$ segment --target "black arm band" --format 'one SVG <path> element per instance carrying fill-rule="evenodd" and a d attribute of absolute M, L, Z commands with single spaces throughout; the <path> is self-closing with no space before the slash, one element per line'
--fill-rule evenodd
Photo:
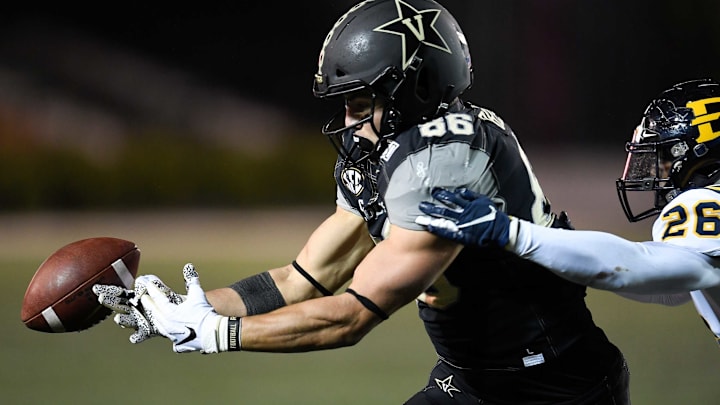
<path fill-rule="evenodd" d="M 386 320 L 390 317 L 387 314 L 368 298 L 361 295 L 349 288 L 345 290 L 352 295 L 365 307 L 369 310 L 379 316 L 382 320 Z"/>
<path fill-rule="evenodd" d="M 272 278 L 268 272 L 264 272 L 241 280 L 229 286 L 232 289 L 238 293 L 242 299 L 247 309 L 247 315 L 266 313 L 286 305 L 286 303 L 281 293 Z"/>
<path fill-rule="evenodd" d="M 315 287 L 319 291 L 325 296 L 330 296 L 334 294 L 323 286 L 308 273 L 295 261 L 293 261 L 292 264 L 295 269 Z"/>

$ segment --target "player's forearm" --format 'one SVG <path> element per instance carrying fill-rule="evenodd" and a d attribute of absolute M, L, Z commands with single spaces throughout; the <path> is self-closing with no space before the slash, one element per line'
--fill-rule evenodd
<path fill-rule="evenodd" d="M 286 305 L 316 297 L 321 295 L 309 281 L 301 276 L 289 277 L 296 272 L 292 265 L 285 266 L 249 276 L 231 284 L 226 288 L 209 291 L 206 294 L 209 302 L 219 314 L 227 316 L 245 316 L 270 312 Z"/>
<path fill-rule="evenodd" d="M 340 294 L 335 296 L 320 298 L 282 308 L 271 313 L 243 318 L 242 322 L 241 345 L 243 351 L 282 352 L 302 352 L 327 349 L 352 345 L 356 343 L 371 329 L 380 322 L 379 318 L 359 305 L 356 299 L 349 294 Z"/>
<path fill-rule="evenodd" d="M 311 289 L 307 282 L 294 286 L 297 291 L 292 291 L 293 285 L 275 283 L 277 278 L 285 279 L 288 271 L 288 266 L 260 273 L 244 278 L 226 287 L 205 292 L 208 301 L 220 315 L 240 317 L 270 312 L 293 302 L 286 299 L 287 296 L 304 296 L 298 291 L 306 291 Z M 311 298 L 310 292 L 305 292 L 305 299 Z M 279 287 L 284 286 L 284 291 Z"/>
<path fill-rule="evenodd" d="M 704 288 L 720 284 L 720 268 L 716 260 L 706 255 L 669 244 L 656 242 L 632 242 L 608 233 L 592 231 L 574 231 L 542 227 L 519 220 L 519 227 L 516 240 L 512 241 L 508 248 L 523 257 L 543 265 L 561 277 L 577 283 L 600 289 L 631 292 L 643 294 L 668 294 Z"/>
<path fill-rule="evenodd" d="M 246 307 L 240 296 L 233 290 L 229 288 L 220 288 L 218 289 L 206 291 L 206 298 L 210 304 L 218 314 L 225 316 L 247 316 L 247 311 Z"/>
<path fill-rule="evenodd" d="M 208 300 L 219 313 L 228 316 L 242 316 L 266 313 L 287 305 L 332 294 L 352 277 L 355 267 L 374 246 L 361 217 L 338 208 L 312 235 L 295 260 L 290 264 L 247 277 L 232 284 L 227 288 L 209 292 Z"/>

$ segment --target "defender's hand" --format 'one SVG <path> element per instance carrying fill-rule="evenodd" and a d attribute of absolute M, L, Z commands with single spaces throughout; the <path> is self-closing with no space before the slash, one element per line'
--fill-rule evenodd
<path fill-rule="evenodd" d="M 187 291 L 186 299 L 180 304 L 173 303 L 163 291 L 154 283 L 141 279 L 136 280 L 136 291 L 138 284 L 145 287 L 144 293 L 134 299 L 139 299 L 145 320 L 149 323 L 149 328 L 170 339 L 173 343 L 173 350 L 179 353 L 197 351 L 204 353 L 213 353 L 218 352 L 217 332 L 224 317 L 217 314 L 207 300 L 199 281 L 199 276 L 192 264 L 187 263 L 183 270 Z"/>
<path fill-rule="evenodd" d="M 437 188 L 432 191 L 432 196 L 442 204 L 426 202 L 421 202 L 419 206 L 420 210 L 429 216 L 420 216 L 416 218 L 415 222 L 426 227 L 431 232 L 441 237 L 455 241 L 465 245 L 473 245 L 480 246 L 495 245 L 503 248 L 508 244 L 510 219 L 508 215 L 498 210 L 493 202 L 487 196 L 475 193 L 465 188 L 459 188 L 453 191 Z"/>

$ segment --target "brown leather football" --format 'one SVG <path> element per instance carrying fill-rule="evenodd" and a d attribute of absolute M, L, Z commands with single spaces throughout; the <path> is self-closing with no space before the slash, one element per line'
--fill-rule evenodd
<path fill-rule="evenodd" d="M 87 329 L 108 317 L 111 311 L 98 303 L 97 297 L 92 291 L 93 284 L 112 284 L 131 289 L 139 267 L 140 251 L 134 242 L 110 237 L 96 237 L 80 240 L 66 245 L 49 256 L 38 268 L 29 284 L 24 297 L 21 312 L 21 319 L 28 328 L 39 331 L 55 333 L 77 331 Z"/>

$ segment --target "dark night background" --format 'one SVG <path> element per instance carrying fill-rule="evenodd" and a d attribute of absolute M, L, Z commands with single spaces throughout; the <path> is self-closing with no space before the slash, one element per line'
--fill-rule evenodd
<path fill-rule="evenodd" d="M 645 105 L 654 94 L 674 82 L 692 77 L 717 75 L 720 46 L 720 3 L 714 0 L 660 1 L 553 0 L 471 1 L 446 0 L 441 2 L 456 16 L 471 44 L 476 72 L 475 85 L 468 98 L 494 108 L 514 126 L 521 138 L 537 138 L 578 142 L 625 139 Z M 76 7 L 57 4 L 36 8 L 32 11 L 10 10 L 3 14 L 1 36 L 25 23 L 71 28 L 79 34 L 100 39 L 110 46 L 122 47 L 168 65 L 181 67 L 242 95 L 277 104 L 310 122 L 324 120 L 327 108 L 312 98 L 310 87 L 320 44 L 334 20 L 355 2 L 350 1 L 266 2 L 218 2 L 158 5 L 133 1 Z M 26 46 L 33 47 L 29 37 Z"/>
<path fill-rule="evenodd" d="M 314 99 L 310 88 L 320 46 L 331 25 L 354 1 L 224 2 L 160 4 L 132 1 L 79 6 L 60 3 L 32 7 L 4 6 L 0 16 L 0 147 L 22 149 L 29 139 L 39 139 L 40 144 L 75 145 L 94 154 L 151 130 L 257 151 L 283 143 L 289 135 L 295 139 L 323 138 L 318 129 L 339 106 Z M 506 0 L 472 1 L 448 0 L 440 2 L 455 15 L 471 45 L 476 82 L 465 98 L 497 111 L 513 128 L 522 142 L 560 155 L 568 147 L 584 149 L 605 148 L 624 156 L 623 148 L 650 99 L 666 87 L 685 79 L 719 75 L 720 27 L 720 4 L 717 0 L 659 1 L 583 0 Z"/>

